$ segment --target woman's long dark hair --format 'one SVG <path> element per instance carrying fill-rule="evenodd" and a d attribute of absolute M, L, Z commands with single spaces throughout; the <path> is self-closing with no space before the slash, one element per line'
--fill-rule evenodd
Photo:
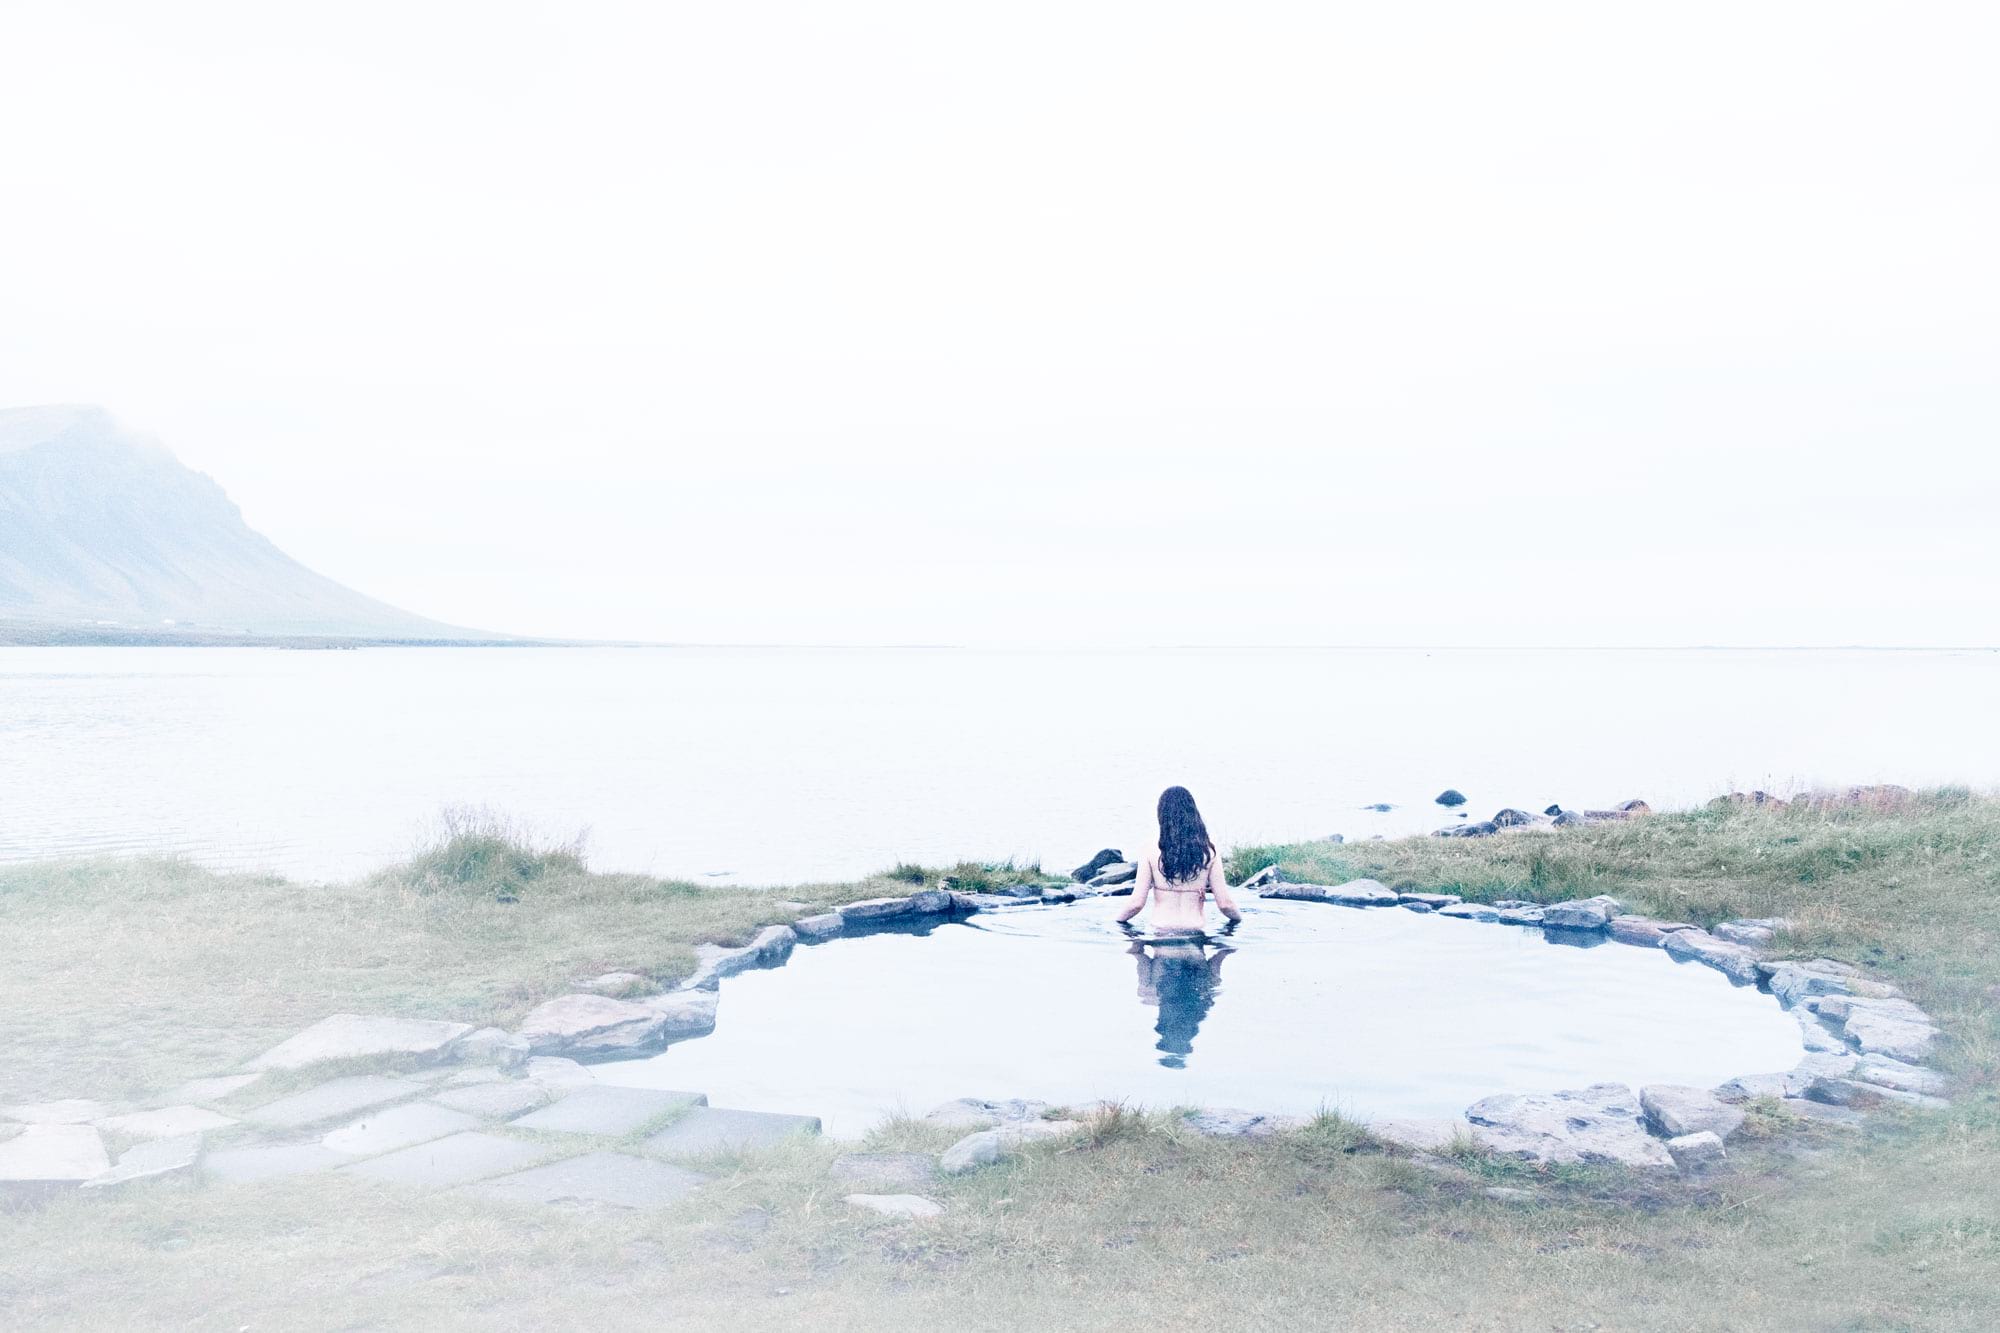
<path fill-rule="evenodd" d="M 1158 800 L 1159 842 L 1162 874 L 1169 882 L 1187 881 L 1208 865 L 1215 855 L 1215 849 L 1191 793 L 1185 787 L 1175 786 L 1165 790 Z"/>

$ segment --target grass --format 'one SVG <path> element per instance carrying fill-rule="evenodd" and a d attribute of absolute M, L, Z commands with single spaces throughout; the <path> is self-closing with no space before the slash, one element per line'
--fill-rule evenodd
<path fill-rule="evenodd" d="M 1859 1134 L 1794 1125 L 1776 1104 L 1754 1106 L 1725 1173 L 1696 1182 L 1385 1151 L 1337 1115 L 1268 1141 L 1210 1142 L 1158 1111 L 1101 1107 L 1074 1141 L 1035 1144 L 1014 1162 L 936 1185 L 946 1216 L 929 1224 L 894 1221 L 847 1209 L 825 1171 L 835 1145 L 811 1142 L 715 1165 L 718 1180 L 683 1206 L 655 1214 L 522 1212 L 448 1194 L 418 1197 L 333 1178 L 189 1191 L 172 1185 L 0 1214 L 0 1302 L 10 1327 L 345 1328 L 789 1327 L 899 1329 L 1031 1327 L 1986 1330 L 2000 1325 L 2000 1032 L 2000 800 L 1944 791 L 1890 811 L 1713 810 L 1502 839 L 1246 849 L 1235 865 L 1280 864 L 1297 879 L 1376 878 L 1481 898 L 1615 893 L 1641 911 L 1706 922 L 1730 915 L 1791 916 L 1785 950 L 1852 958 L 1893 977 L 1946 1024 L 1952 1111 L 1881 1119 Z M 328 891 L 149 863 L 13 870 L 0 877 L 1 1043 L 45 1096 L 81 1091 L 63 1077 L 102 1076 L 103 1050 L 133 1051 L 132 1022 L 159 1032 L 176 1012 L 221 1025 L 238 1012 L 286 1031 L 336 1008 L 514 1014 L 552 980 L 638 961 L 668 972 L 705 931 L 736 938 L 783 913 L 765 896 L 550 866 L 506 905 L 490 892 L 419 887 L 413 867 Z M 869 1148 L 937 1151 L 953 1133 L 906 1117 L 880 1126 Z M 910 887 L 888 878 L 789 892 L 813 905 Z M 70 1030 L 107 1044 L 98 1055 L 56 1056 L 39 1049 Z M 296 1013 L 277 997 L 289 981 L 313 992 Z M 1494 1187 L 1532 1191 L 1526 1204 L 1488 1196 Z"/>

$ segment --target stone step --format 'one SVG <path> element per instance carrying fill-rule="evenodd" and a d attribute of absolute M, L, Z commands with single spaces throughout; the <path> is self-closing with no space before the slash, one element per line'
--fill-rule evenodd
<path fill-rule="evenodd" d="M 414 1081 L 378 1075 L 361 1075 L 336 1079 L 301 1092 L 284 1097 L 244 1113 L 243 1118 L 254 1125 L 284 1129 L 303 1128 L 413 1096 L 425 1091 L 425 1085 Z"/>
<path fill-rule="evenodd" d="M 510 1128 L 606 1136 L 617 1136 L 632 1133 L 663 1116 L 706 1104 L 706 1094 L 687 1092 L 601 1085 L 576 1090 L 555 1103 L 511 1121 Z"/>
<path fill-rule="evenodd" d="M 683 1168 L 619 1152 L 600 1151 L 490 1179 L 465 1187 L 465 1192 L 499 1200 L 540 1205 L 581 1202 L 639 1209 L 664 1207 L 682 1200 L 710 1178 Z"/>
<path fill-rule="evenodd" d="M 645 1140 L 646 1147 L 669 1156 L 692 1157 L 712 1153 L 733 1152 L 770 1146 L 800 1134 L 819 1134 L 822 1122 L 816 1117 L 698 1106 L 665 1129 Z"/>
<path fill-rule="evenodd" d="M 340 1168 L 344 1173 L 410 1186 L 446 1186 L 463 1184 L 524 1169 L 540 1161 L 549 1151 L 542 1145 L 480 1132 L 464 1132 Z"/>

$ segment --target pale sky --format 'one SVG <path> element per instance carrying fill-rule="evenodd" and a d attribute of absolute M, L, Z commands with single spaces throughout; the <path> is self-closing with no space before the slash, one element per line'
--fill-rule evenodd
<path fill-rule="evenodd" d="M 0 404 L 99 402 L 225 484 L 255 526 L 319 571 L 419 613 L 499 631 L 714 642 L 1183 643 L 2000 643 L 2000 569 L 2000 5 L 1975 3 L 1385 4 L 1127 3 L 234 4 L 0 0 Z"/>

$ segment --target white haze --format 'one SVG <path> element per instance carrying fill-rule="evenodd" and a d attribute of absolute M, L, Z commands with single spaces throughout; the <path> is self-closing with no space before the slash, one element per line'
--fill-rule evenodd
<path fill-rule="evenodd" d="M 223 481 L 256 526 L 309 565 L 373 595 L 447 621 L 521 632 L 718 642 L 1461 643 L 1994 643 L 2000 351 L 2000 9 L 1986 3 L 1470 4 L 399 4 L 13 3 L 0 10 L 0 402 L 97 401 Z"/>

